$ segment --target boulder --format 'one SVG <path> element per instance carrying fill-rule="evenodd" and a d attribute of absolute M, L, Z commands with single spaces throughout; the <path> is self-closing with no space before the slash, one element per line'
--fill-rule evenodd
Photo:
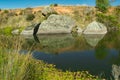
<path fill-rule="evenodd" d="M 89 24 L 86 28 L 83 33 L 86 34 L 103 34 L 107 33 L 107 28 L 101 23 L 94 21 L 93 22 Z"/>
<path fill-rule="evenodd" d="M 113 64 L 112 67 L 112 74 L 114 78 L 114 80 L 120 80 L 120 66 Z"/>
<path fill-rule="evenodd" d="M 47 17 L 51 14 L 56 14 L 57 12 L 51 7 L 46 7 L 41 11 L 43 16 Z"/>
<path fill-rule="evenodd" d="M 24 29 L 21 33 L 21 35 L 31 35 L 35 34 L 33 35 L 37 34 L 39 27 L 40 23 L 36 24 L 32 24 L 31 26 L 26 27 L 26 29 Z"/>
<path fill-rule="evenodd" d="M 61 33 L 71 33 L 72 28 L 76 26 L 76 21 L 70 17 L 61 15 L 60 15 L 53 14 L 49 16 L 47 20 L 43 21 L 40 26 L 38 32 L 38 34 L 48 34 Z"/>

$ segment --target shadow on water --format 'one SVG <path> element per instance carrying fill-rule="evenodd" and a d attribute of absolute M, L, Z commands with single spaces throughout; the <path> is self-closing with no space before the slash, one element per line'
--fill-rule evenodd
<path fill-rule="evenodd" d="M 22 46 L 22 50 L 27 50 L 30 48 L 31 48 L 32 54 L 35 59 L 43 60 L 44 61 L 48 63 L 54 64 L 57 66 L 55 67 L 61 69 L 64 71 L 68 70 L 75 71 L 83 71 L 81 70 L 89 71 L 91 74 L 96 75 L 107 78 L 109 80 L 110 80 L 111 77 L 113 79 L 112 75 L 117 75 L 119 74 L 115 74 L 116 71 L 114 70 L 117 70 L 112 67 L 113 63 L 115 65 L 120 65 L 120 44 L 119 46 L 120 40 L 120 32 L 109 32 L 108 34 L 102 35 L 88 35 L 76 34 L 74 35 L 70 34 L 44 35 L 26 36 L 20 36 L 25 38 L 25 41 Z M 114 74 L 113 73 L 114 71 Z"/>

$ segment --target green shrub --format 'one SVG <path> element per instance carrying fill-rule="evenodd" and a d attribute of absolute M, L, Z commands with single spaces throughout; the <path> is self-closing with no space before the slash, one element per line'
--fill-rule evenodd
<path fill-rule="evenodd" d="M 116 7 L 116 13 L 119 14 L 120 14 L 120 5 Z"/>
<path fill-rule="evenodd" d="M 4 13 L 9 13 L 9 11 L 8 10 L 4 10 Z"/>
<path fill-rule="evenodd" d="M 118 21 L 117 17 L 114 15 L 107 15 L 100 13 L 98 14 L 96 14 L 97 20 L 98 21 L 105 24 L 108 28 L 111 27 L 118 27 L 119 22 Z"/>
<path fill-rule="evenodd" d="M 120 5 L 116 7 L 115 14 L 119 22 L 120 20 Z"/>
<path fill-rule="evenodd" d="M 59 5 L 55 3 L 56 4 L 50 4 L 50 7 L 55 7 Z"/>
<path fill-rule="evenodd" d="M 6 35 L 11 35 L 13 33 L 11 33 L 13 29 L 12 27 L 6 27 L 1 29 L 0 28 L 0 33 Z"/>
<path fill-rule="evenodd" d="M 28 21 L 32 21 L 35 17 L 34 14 L 28 14 L 26 17 L 27 22 Z"/>

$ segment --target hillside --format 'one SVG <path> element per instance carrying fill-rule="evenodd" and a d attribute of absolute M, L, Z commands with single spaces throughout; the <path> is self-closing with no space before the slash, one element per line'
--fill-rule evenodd
<path fill-rule="evenodd" d="M 116 24 L 118 25 L 115 25 L 116 26 L 120 26 L 119 22 L 118 22 L 120 18 L 119 19 L 119 15 L 116 15 L 116 7 L 110 7 L 106 13 L 101 12 L 94 7 L 86 6 L 49 6 L 52 8 L 56 11 L 56 13 L 60 15 L 64 15 L 69 16 L 76 20 L 76 22 L 77 26 L 78 26 L 84 29 L 88 24 L 95 20 L 99 20 L 97 21 L 101 22 L 106 24 L 104 25 L 111 26 L 115 26 L 113 25 L 114 24 L 118 23 Z M 1 10 L 0 11 L 0 28 L 10 27 L 15 28 L 22 28 L 22 29 L 34 23 L 42 22 L 42 21 L 46 19 L 42 14 L 42 12 L 41 14 L 42 10 L 46 7 L 36 7 L 32 8 L 18 9 Z M 29 18 L 31 18 L 31 15 L 33 19 L 31 19 L 29 21 Z M 112 22 L 111 21 L 113 22 L 112 25 L 110 23 L 110 25 L 108 23 Z M 118 8 L 118 13 L 119 11 L 119 6 Z M 28 20 L 27 19 L 28 17 Z"/>

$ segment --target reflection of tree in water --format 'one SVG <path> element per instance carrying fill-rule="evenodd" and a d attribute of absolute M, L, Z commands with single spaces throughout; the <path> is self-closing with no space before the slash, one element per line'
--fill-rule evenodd
<path fill-rule="evenodd" d="M 97 59 L 102 59 L 107 58 L 105 57 L 109 54 L 108 53 L 105 47 L 101 45 L 101 46 L 96 47 L 95 51 L 95 55 Z"/>
<path fill-rule="evenodd" d="M 114 55 L 111 59 L 111 63 L 113 64 L 120 65 L 120 49 L 118 55 L 114 57 Z"/>
<path fill-rule="evenodd" d="M 119 46 L 120 40 L 119 33 L 117 32 L 108 32 L 105 36 L 99 43 L 95 48 L 96 54 L 95 52 L 96 57 L 98 57 L 100 59 L 105 59 L 103 58 L 107 57 L 108 53 L 107 49 L 110 49 L 108 50 L 113 49 L 120 50 L 120 44 Z M 120 61 L 119 58 L 118 60 Z M 120 54 L 120 53 L 119 52 L 119 54 Z"/>

